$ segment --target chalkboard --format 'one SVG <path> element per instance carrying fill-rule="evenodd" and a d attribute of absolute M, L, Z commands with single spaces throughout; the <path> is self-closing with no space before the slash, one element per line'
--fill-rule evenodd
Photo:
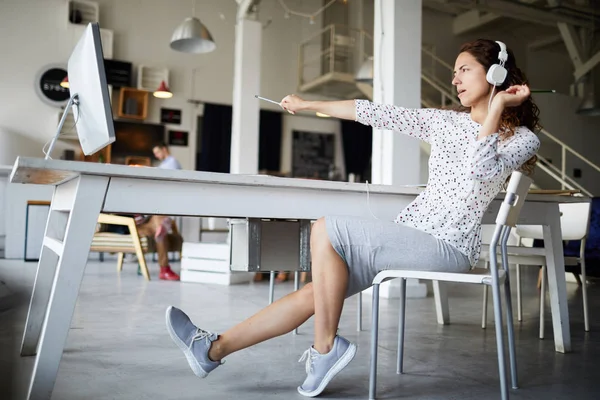
<path fill-rule="evenodd" d="M 333 134 L 309 132 L 297 131 L 293 131 L 292 170 L 293 177 L 327 179 L 330 171 L 335 164 L 335 137 Z"/>

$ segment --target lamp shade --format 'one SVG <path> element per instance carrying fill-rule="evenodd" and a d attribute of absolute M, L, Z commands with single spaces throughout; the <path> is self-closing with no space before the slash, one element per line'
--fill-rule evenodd
<path fill-rule="evenodd" d="M 373 72 L 373 57 L 368 57 L 362 64 L 360 68 L 355 76 L 355 81 L 360 82 L 366 83 L 373 84 L 374 75 Z"/>
<path fill-rule="evenodd" d="M 64 88 L 69 88 L 69 83 L 68 76 L 69 75 L 65 76 L 65 78 L 61 81 L 60 86 Z"/>
<path fill-rule="evenodd" d="M 153 93 L 154 96 L 158 98 L 171 98 L 173 95 L 171 91 L 169 89 L 164 80 L 162 80 L 160 85 L 158 89 Z"/>
<path fill-rule="evenodd" d="M 183 21 L 183 23 L 177 27 L 172 36 L 170 47 L 175 50 L 186 53 L 205 53 L 213 51 L 216 47 L 216 45 L 210 33 L 200 21 L 200 20 L 194 17 L 189 17 Z"/>

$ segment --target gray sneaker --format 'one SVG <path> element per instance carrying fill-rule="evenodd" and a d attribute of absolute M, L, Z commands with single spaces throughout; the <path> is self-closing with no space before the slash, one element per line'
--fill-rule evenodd
<path fill-rule="evenodd" d="M 354 357 L 356 353 L 356 345 L 352 344 L 346 339 L 338 335 L 335 337 L 333 346 L 330 352 L 326 354 L 321 354 L 311 346 L 308 350 L 306 350 L 298 362 L 306 361 L 306 369 L 307 377 L 302 385 L 298 387 L 298 392 L 304 396 L 311 397 L 319 396 L 328 384 L 341 370 L 347 366 Z"/>
<path fill-rule="evenodd" d="M 218 336 L 217 334 L 205 331 L 196 327 L 182 310 L 171 306 L 166 311 L 166 325 L 170 336 L 177 345 L 183 352 L 192 370 L 196 376 L 203 378 L 207 376 L 210 372 L 219 366 L 222 362 L 212 361 L 208 356 L 208 352 L 213 341 L 217 340 Z"/>

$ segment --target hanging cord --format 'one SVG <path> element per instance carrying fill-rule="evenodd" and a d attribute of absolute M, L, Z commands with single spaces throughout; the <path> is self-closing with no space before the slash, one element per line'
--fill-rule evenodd
<path fill-rule="evenodd" d="M 367 197 L 367 206 L 370 213 L 375 219 L 379 220 L 379 219 L 372 211 L 370 205 L 370 200 L 369 183 L 367 179 L 366 183 Z"/>

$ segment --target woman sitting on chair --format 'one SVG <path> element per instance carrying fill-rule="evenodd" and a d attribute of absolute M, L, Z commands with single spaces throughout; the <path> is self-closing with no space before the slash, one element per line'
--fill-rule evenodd
<path fill-rule="evenodd" d="M 369 287 L 377 273 L 385 269 L 418 269 L 445 272 L 466 272 L 476 264 L 479 256 L 481 219 L 486 209 L 514 170 L 532 172 L 540 142 L 533 132 L 538 126 L 538 110 L 531 98 L 526 78 L 517 66 L 512 52 L 506 50 L 503 43 L 486 40 L 477 40 L 462 46 L 456 61 L 452 84 L 456 86 L 462 107 L 457 110 L 425 109 L 408 109 L 392 105 L 382 105 L 363 100 L 335 101 L 306 101 L 295 95 L 286 96 L 279 104 L 290 113 L 307 110 L 324 113 L 337 118 L 353 120 L 380 129 L 390 129 L 431 143 L 429 181 L 425 190 L 392 221 L 332 216 L 321 218 L 314 223 L 311 233 L 312 282 L 273 303 L 253 316 L 219 335 L 197 328 L 182 310 L 170 306 L 166 313 L 168 333 L 185 355 L 194 373 L 203 378 L 221 364 L 222 359 L 232 353 L 294 330 L 315 314 L 314 344 L 304 354 L 300 361 L 306 360 L 307 379 L 297 388 L 303 396 L 318 396 L 327 385 L 354 357 L 357 347 L 336 333 L 345 299 Z"/>

